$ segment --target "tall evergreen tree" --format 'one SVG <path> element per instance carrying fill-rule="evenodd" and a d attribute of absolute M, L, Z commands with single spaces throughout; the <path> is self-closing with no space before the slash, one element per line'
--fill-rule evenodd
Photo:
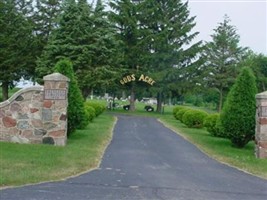
<path fill-rule="evenodd" d="M 204 65 L 204 75 L 206 83 L 208 87 L 212 87 L 217 89 L 220 95 L 218 106 L 218 111 L 221 111 L 224 96 L 228 92 L 230 87 L 233 83 L 237 75 L 239 63 L 243 60 L 246 54 L 247 48 L 243 48 L 239 46 L 240 38 L 235 27 L 232 24 L 231 26 L 229 17 L 225 15 L 224 19 L 214 31 L 214 35 L 211 35 L 212 41 L 207 43 L 203 56 L 206 61 Z"/>
<path fill-rule="evenodd" d="M 41 56 L 40 57 L 37 62 L 37 67 L 38 77 L 42 78 L 45 74 L 53 72 L 53 66 L 62 58 L 68 57 L 69 53 L 76 48 L 70 45 L 73 43 L 73 39 L 71 39 L 72 34 L 73 36 L 72 30 L 78 20 L 78 9 L 75 0 L 69 0 L 65 2 L 62 15 L 60 17 L 59 24 L 57 28 L 53 30 L 48 39 L 48 42 L 46 46 L 45 46 Z M 69 57 L 71 59 L 72 61 L 72 57 Z"/>
<path fill-rule="evenodd" d="M 227 96 L 226 102 L 223 108 L 220 119 L 223 127 L 223 131 L 225 135 L 229 138 L 234 146 L 242 148 L 251 140 L 253 139 L 255 132 L 255 121 L 256 105 L 256 101 L 255 96 L 257 92 L 255 77 L 251 69 L 245 66 L 242 70 L 235 83 Z"/>
<path fill-rule="evenodd" d="M 86 73 L 86 78 L 80 81 L 80 85 L 83 91 L 83 94 L 85 97 L 96 88 L 99 90 L 107 88 L 113 85 L 117 76 L 119 70 L 120 58 L 119 42 L 115 38 L 116 34 L 115 30 L 108 19 L 108 14 L 105 10 L 104 3 L 103 5 L 102 0 L 97 0 L 95 8 L 93 10 L 92 20 L 93 24 L 92 29 L 92 36 L 93 40 L 91 42 L 92 52 L 90 69 L 80 75 L 84 76 Z"/>
<path fill-rule="evenodd" d="M 39 57 L 44 47 L 47 44 L 49 36 L 51 35 L 53 29 L 55 29 L 58 25 L 58 16 L 61 14 L 62 10 L 62 0 L 36 0 L 36 7 L 34 15 L 35 30 L 35 34 L 37 38 L 37 40 L 38 50 L 37 48 L 38 54 L 37 54 Z"/>
<path fill-rule="evenodd" d="M 191 33 L 192 29 L 195 25 L 194 21 L 194 17 L 190 17 L 187 3 L 184 3 L 180 0 L 163 1 L 163 0 L 156 1 L 152 0 L 138 0 L 134 1 L 128 0 L 115 0 L 110 3 L 110 5 L 113 10 L 112 19 L 116 22 L 120 40 L 124 42 L 124 64 L 126 73 L 140 73 L 144 72 L 149 75 L 151 75 L 156 79 L 158 98 L 158 103 L 157 110 L 160 111 L 163 91 L 167 91 L 168 87 L 168 83 L 178 82 L 182 76 L 185 77 L 186 71 L 193 67 L 193 58 L 196 61 L 197 54 L 200 50 L 200 42 L 190 45 L 190 43 L 198 33 Z M 131 87 L 132 93 L 135 86 L 133 81 Z M 134 99 L 131 97 L 131 108 Z"/>
<path fill-rule="evenodd" d="M 128 74 L 135 74 L 139 68 L 140 64 L 141 55 L 142 53 L 139 47 L 140 36 L 139 33 L 139 27 L 137 15 L 138 11 L 138 7 L 139 1 L 127 0 L 112 0 L 109 4 L 112 10 L 111 15 L 110 13 L 110 18 L 115 25 L 118 33 L 118 40 L 122 42 L 122 54 L 123 58 L 122 65 L 123 65 L 122 70 L 122 76 Z M 130 109 L 131 111 L 135 110 L 135 91 L 136 89 L 135 82 L 131 82 L 129 88 L 131 94 L 130 97 Z"/>
<path fill-rule="evenodd" d="M 35 27 L 35 31 L 36 35 L 40 37 L 40 43 L 42 48 L 45 46 L 52 31 L 54 29 L 58 26 L 58 17 L 61 13 L 62 12 L 63 0 L 36 0 L 36 9 L 34 17 Z"/>
<path fill-rule="evenodd" d="M 1 46 L 0 51 L 0 82 L 2 89 L 3 96 L 3 100 L 6 100 L 8 97 L 8 88 L 13 86 L 14 81 L 18 81 L 21 77 L 27 74 L 28 65 L 32 60 L 31 54 L 32 40 L 33 40 L 32 33 L 32 28 L 30 20 L 25 15 L 27 14 L 25 6 L 21 6 L 16 0 L 4 0 L 0 2 L 0 25 L 1 29 L 0 34 L 0 42 Z M 19 1 L 20 4 L 25 1 Z"/>
<path fill-rule="evenodd" d="M 108 28 L 108 22 L 105 22 L 104 12 L 100 2 L 98 2 L 96 11 L 94 12 L 93 8 L 88 4 L 86 0 L 80 0 L 77 2 L 73 0 L 68 0 L 65 4 L 64 10 L 59 22 L 58 28 L 54 30 L 42 55 L 38 62 L 38 71 L 40 76 L 52 69 L 53 64 L 62 58 L 67 57 L 72 61 L 75 73 L 76 73 L 79 85 L 82 91 L 84 97 L 86 97 L 93 87 L 101 85 L 107 84 L 107 81 L 110 77 L 112 61 L 116 59 L 115 53 L 116 49 L 113 37 L 114 31 Z"/>
<path fill-rule="evenodd" d="M 148 63 L 146 64 L 150 73 L 154 73 L 156 77 L 158 92 L 157 96 L 158 102 L 157 110 L 160 111 L 161 109 L 162 98 L 165 90 L 165 96 L 167 90 L 176 85 L 173 89 L 178 90 L 188 78 L 189 70 L 193 71 L 192 68 L 195 70 L 196 65 L 193 65 L 198 61 L 197 56 L 201 49 L 200 46 L 202 42 L 198 42 L 191 44 L 192 40 L 197 36 L 198 32 L 192 32 L 192 30 L 195 25 L 194 21 L 195 17 L 191 17 L 188 8 L 188 4 L 178 0 L 163 1 L 163 0 L 156 1 L 150 0 L 145 0 L 140 6 L 140 21 L 144 47 L 142 47 L 148 50 L 145 59 Z"/>

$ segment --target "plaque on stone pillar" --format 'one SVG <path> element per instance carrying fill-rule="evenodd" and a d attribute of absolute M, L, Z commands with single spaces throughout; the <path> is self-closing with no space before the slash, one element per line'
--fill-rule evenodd
<path fill-rule="evenodd" d="M 260 109 L 259 116 L 262 117 L 267 117 L 267 106 L 261 106 Z"/>
<path fill-rule="evenodd" d="M 58 89 L 46 89 L 44 92 L 44 99 L 47 100 L 66 100 L 66 90 Z"/>

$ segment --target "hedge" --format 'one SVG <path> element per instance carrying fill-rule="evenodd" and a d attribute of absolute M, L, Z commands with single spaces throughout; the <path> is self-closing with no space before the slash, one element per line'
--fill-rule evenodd
<path fill-rule="evenodd" d="M 87 101 L 86 103 L 85 101 L 85 105 L 88 106 L 90 106 L 94 108 L 95 110 L 96 117 L 97 116 L 98 116 L 105 111 L 105 106 L 101 104 L 100 103 Z"/>
<path fill-rule="evenodd" d="M 204 111 L 196 110 L 189 110 L 184 113 L 182 118 L 182 122 L 190 128 L 202 128 L 204 123 L 205 118 L 209 115 Z"/>
<path fill-rule="evenodd" d="M 213 114 L 211 114 L 206 117 L 204 121 L 204 128 L 205 126 L 207 130 L 211 135 L 216 136 L 218 135 L 218 131 L 216 125 L 217 121 L 219 117 L 219 114 L 217 113 Z"/>
<path fill-rule="evenodd" d="M 190 110 L 193 110 L 187 107 L 184 107 L 182 108 L 176 113 L 175 118 L 180 121 L 183 122 L 183 117 L 184 113 Z"/>
<path fill-rule="evenodd" d="M 88 121 L 90 122 L 93 121 L 93 120 L 96 116 L 96 112 L 94 108 L 94 107 L 91 106 L 85 103 L 85 109 Z"/>

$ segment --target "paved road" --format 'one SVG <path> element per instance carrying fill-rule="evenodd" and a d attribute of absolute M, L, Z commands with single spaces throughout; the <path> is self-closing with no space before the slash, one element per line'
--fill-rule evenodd
<path fill-rule="evenodd" d="M 114 138 L 107 150 L 100 168 L 89 173 L 63 181 L 3 190 L 0 193 L 1 200 L 96 200 L 263 200 L 267 199 L 267 181 L 247 174 L 217 162 L 211 159 L 201 152 L 195 147 L 170 130 L 166 128 L 155 119 L 150 118 L 126 116 L 118 116 L 118 121 L 114 130 Z"/>

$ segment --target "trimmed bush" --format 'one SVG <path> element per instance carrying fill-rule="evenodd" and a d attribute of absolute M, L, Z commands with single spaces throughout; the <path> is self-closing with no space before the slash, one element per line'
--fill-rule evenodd
<path fill-rule="evenodd" d="M 216 125 L 217 121 L 219 117 L 219 114 L 217 113 L 215 114 L 211 114 L 206 117 L 204 121 L 204 127 L 206 127 L 208 132 L 212 135 L 215 136 L 217 136 L 218 132 Z"/>
<path fill-rule="evenodd" d="M 217 119 L 215 128 L 216 130 L 216 135 L 214 136 L 219 137 L 226 138 L 226 134 L 224 133 L 223 128 L 220 117 L 220 114 Z"/>
<path fill-rule="evenodd" d="M 173 115 L 176 119 L 176 114 L 181 108 L 185 108 L 182 106 L 175 106 L 173 109 Z"/>
<path fill-rule="evenodd" d="M 175 118 L 180 121 L 183 122 L 183 117 L 184 113 L 192 109 L 185 107 L 183 107 L 176 113 Z"/>
<path fill-rule="evenodd" d="M 105 111 L 105 106 L 101 104 L 100 103 L 87 101 L 86 103 L 85 101 L 86 106 L 90 106 L 94 108 L 95 109 L 95 113 L 97 117 L 98 116 Z"/>
<path fill-rule="evenodd" d="M 96 112 L 94 108 L 92 106 L 88 105 L 85 103 L 85 110 L 87 115 L 88 121 L 91 121 L 89 122 L 93 121 L 93 120 L 96 116 Z"/>
<path fill-rule="evenodd" d="M 182 122 L 190 128 L 202 128 L 203 126 L 204 121 L 208 114 L 204 111 L 196 110 L 189 110 L 184 113 L 182 118 Z"/>
<path fill-rule="evenodd" d="M 223 128 L 224 133 L 228 136 L 234 146 L 241 148 L 245 146 L 248 142 L 254 138 L 255 132 L 255 121 L 256 105 L 256 101 L 255 96 L 257 92 L 256 81 L 252 71 L 250 68 L 244 67 L 235 82 L 228 95 L 224 106 L 221 115 L 221 121 Z"/>
<path fill-rule="evenodd" d="M 68 106 L 67 110 L 68 120 L 68 130 L 67 132 L 68 136 L 72 133 L 77 129 L 81 129 L 87 126 L 88 124 L 86 113 L 85 114 L 84 102 L 81 91 L 80 90 L 78 86 L 77 80 L 73 70 L 73 66 L 70 60 L 65 59 L 57 62 L 55 66 L 55 71 L 60 73 L 66 76 L 70 79 L 68 95 Z"/>

